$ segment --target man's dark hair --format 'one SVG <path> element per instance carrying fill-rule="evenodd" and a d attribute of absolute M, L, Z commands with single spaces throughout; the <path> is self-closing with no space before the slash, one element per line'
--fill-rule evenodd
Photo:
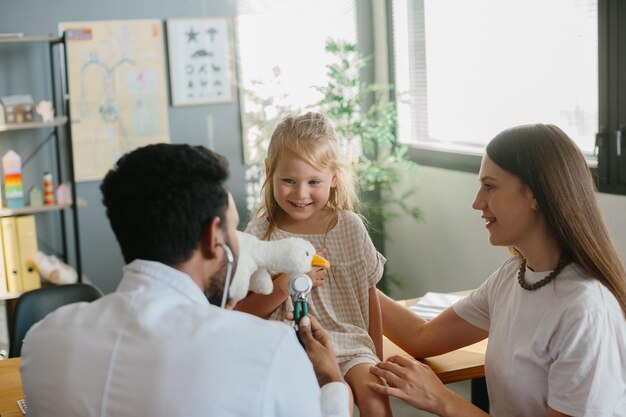
<path fill-rule="evenodd" d="M 204 229 L 218 215 L 221 219 L 223 228 L 226 222 L 225 214 L 228 204 L 228 193 L 223 183 L 228 176 L 228 165 L 225 158 L 203 147 L 178 144 L 154 144 L 137 149 L 121 157 L 113 168 L 107 174 L 101 186 L 104 205 L 113 230 L 120 245 L 126 264 L 138 259 L 156 261 L 169 265 L 174 265 L 186 261 L 197 247 Z"/>

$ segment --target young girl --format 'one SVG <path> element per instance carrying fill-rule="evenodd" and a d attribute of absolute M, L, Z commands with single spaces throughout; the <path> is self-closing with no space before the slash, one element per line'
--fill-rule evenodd
<path fill-rule="evenodd" d="M 245 231 L 265 240 L 276 240 L 294 236 L 309 240 L 331 264 L 330 270 L 320 269 L 309 273 L 314 285 L 309 302 L 309 309 L 331 336 L 340 367 L 352 391 L 361 416 L 391 416 L 388 398 L 370 390 L 367 382 L 380 382 L 369 370 L 382 356 L 382 328 L 378 298 L 375 285 L 382 276 L 385 259 L 374 247 L 361 219 L 354 211 L 358 202 L 349 170 L 340 161 L 336 133 L 329 120 L 321 114 L 310 112 L 302 115 L 286 117 L 276 128 L 272 136 L 266 161 L 267 177 L 263 187 L 263 204 Z M 236 308 L 259 316 L 282 321 L 286 312 L 293 308 L 287 287 L 288 274 L 281 274 L 274 281 L 274 292 L 269 295 L 251 294 L 239 303 Z"/>

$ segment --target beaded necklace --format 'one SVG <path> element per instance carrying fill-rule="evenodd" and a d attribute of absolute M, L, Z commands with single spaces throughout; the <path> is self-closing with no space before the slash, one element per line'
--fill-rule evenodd
<path fill-rule="evenodd" d="M 518 270 L 518 281 L 521 287 L 526 290 L 531 291 L 535 290 L 544 286 L 554 279 L 562 270 L 566 266 L 571 262 L 563 257 L 559 260 L 558 266 L 551 273 L 541 280 L 530 285 L 524 278 L 526 266 L 526 259 L 523 257 Z"/>

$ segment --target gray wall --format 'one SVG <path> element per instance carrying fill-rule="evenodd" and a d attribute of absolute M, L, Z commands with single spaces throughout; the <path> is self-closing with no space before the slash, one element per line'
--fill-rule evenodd
<path fill-rule="evenodd" d="M 53 2 L 38 0 L 2 1 L 0 6 L 0 32 L 20 32 L 26 35 L 57 34 L 57 22 L 72 21 L 126 19 L 164 19 L 177 16 L 235 16 L 235 1 L 182 0 L 176 1 L 125 1 L 121 0 L 97 1 L 57 0 Z M 170 142 L 208 146 L 207 115 L 213 116 L 215 135 L 215 150 L 227 156 L 231 166 L 230 186 L 243 218 L 246 218 L 243 179 L 244 171 L 240 135 L 239 108 L 237 103 L 215 105 L 169 108 Z M 84 274 L 105 292 L 113 291 L 119 281 L 123 261 L 118 246 L 107 222 L 99 191 L 100 180 L 78 183 L 77 194 L 88 202 L 88 207 L 79 209 L 79 226 Z M 37 100 L 46 99 L 50 90 L 47 73 L 39 69 L 33 73 L 29 70 L 24 73 L 24 65 L 37 68 L 37 60 L 42 59 L 40 67 L 46 65 L 46 54 L 34 52 L 34 59 L 18 67 L 6 61 L 6 55 L 0 55 L 0 94 L 30 93 Z M 24 83 L 33 83 L 32 87 L 23 87 Z M 12 71 L 6 71 L 7 65 L 12 65 Z M 40 135 L 38 131 L 30 135 Z"/>
<path fill-rule="evenodd" d="M 170 17 L 193 16 L 236 16 L 236 0 L 181 0 L 177 1 L 125 0 L 94 1 L 76 0 L 22 0 L 16 1 L 0 0 L 0 32 L 18 32 L 27 35 L 56 34 L 58 22 L 97 20 L 136 19 L 166 19 Z M 247 221 L 248 214 L 245 209 L 245 197 L 240 118 L 238 103 L 226 104 L 169 108 L 170 142 L 208 145 L 207 116 L 213 116 L 215 150 L 228 158 L 231 169 L 231 177 L 228 185 L 233 194 L 243 222 Z M 88 202 L 88 207 L 79 209 L 79 226 L 84 274 L 106 293 L 114 290 L 118 284 L 123 261 L 116 241 L 110 229 L 100 200 L 99 181 L 81 182 L 77 187 L 77 194 Z M 50 89 L 46 48 L 40 47 L 16 48 L 0 53 L 0 95 L 30 93 L 36 101 L 50 98 Z M 358 0 L 359 30 L 359 42 L 362 50 L 369 54 L 372 49 L 371 9 L 369 0 Z M 5 153 L 7 147 L 14 147 L 19 152 L 24 152 L 46 133 L 37 131 L 19 132 L 20 138 L 0 146 L 0 155 Z M 29 169 L 34 169 L 30 179 L 24 179 L 32 184 L 41 178 L 41 173 L 54 165 L 51 149 L 45 149 L 39 160 L 30 163 Z M 47 230 L 51 240 L 57 240 L 58 222 L 52 219 L 46 224 L 39 225 L 42 219 L 38 219 L 38 229 Z M 24 151 L 19 145 L 25 142 L 22 138 L 32 138 Z M 366 78 L 371 79 L 371 73 L 366 73 Z"/>
<path fill-rule="evenodd" d="M 488 239 L 488 233 L 480 213 L 470 208 L 479 186 L 478 175 L 430 167 L 420 167 L 415 177 L 403 179 L 417 185 L 419 191 L 410 199 L 424 211 L 423 221 L 416 223 L 404 215 L 387 223 L 386 228 L 393 240 L 386 243 L 386 254 L 390 268 L 406 277 L 404 289 L 396 291 L 395 295 L 401 298 L 409 298 L 422 295 L 427 291 L 447 292 L 475 288 L 483 282 L 509 255 L 506 248 L 490 246 Z M 599 203 L 622 259 L 626 259 L 626 197 L 607 194 L 598 194 Z"/>

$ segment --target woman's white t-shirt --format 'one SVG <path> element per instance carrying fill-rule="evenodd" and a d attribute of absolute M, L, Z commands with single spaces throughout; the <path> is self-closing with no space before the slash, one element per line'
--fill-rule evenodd
<path fill-rule="evenodd" d="M 522 289 L 517 280 L 517 273 L 520 263 L 520 257 L 511 257 L 479 288 L 470 295 L 453 306 L 455 313 L 468 322 L 489 332 L 489 341 L 486 356 L 486 376 L 492 415 L 497 416 L 519 416 L 530 417 L 545 416 L 547 407 L 568 415 L 595 417 L 626 417 L 626 319 L 616 299 L 610 291 L 597 280 L 589 277 L 578 264 L 569 264 L 550 284 L 533 291 Z M 531 284 L 543 279 L 549 272 L 534 272 L 526 267 L 525 280 Z"/>

